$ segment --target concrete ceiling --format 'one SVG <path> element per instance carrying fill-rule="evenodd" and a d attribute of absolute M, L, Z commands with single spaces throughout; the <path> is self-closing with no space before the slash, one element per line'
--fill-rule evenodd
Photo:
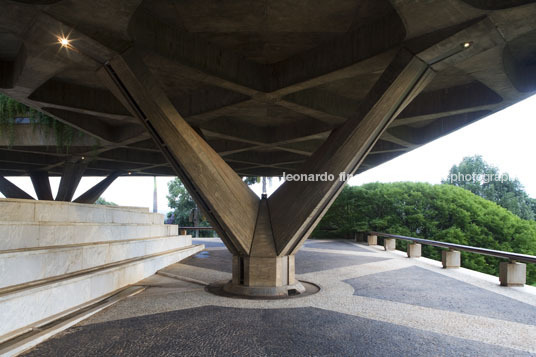
<path fill-rule="evenodd" d="M 369 154 L 358 172 L 364 171 L 517 102 L 536 91 L 536 2 L 523 0 L 435 0 L 425 1 L 397 0 L 281 0 L 261 1 L 239 0 L 93 0 L 27 1 L 0 0 L 0 91 L 32 107 L 39 109 L 84 132 L 86 136 L 76 137 L 68 153 L 57 152 L 52 141 L 22 124 L 17 127 L 13 146 L 0 137 L 0 175 L 26 175 L 29 170 L 46 169 L 53 175 L 60 175 L 64 164 L 84 156 L 90 159 L 85 175 L 104 175 L 119 168 L 137 175 L 174 175 L 173 171 L 143 128 L 97 78 L 95 71 L 107 60 L 131 47 L 136 47 L 178 111 L 229 164 L 239 175 L 268 176 L 295 171 L 324 141 L 333 130 L 357 113 L 360 103 L 401 46 L 424 55 L 438 73 L 435 79 L 394 121 Z M 57 38 L 61 34 L 68 35 L 77 51 L 59 48 Z M 470 48 L 460 50 L 463 42 L 471 42 Z"/>

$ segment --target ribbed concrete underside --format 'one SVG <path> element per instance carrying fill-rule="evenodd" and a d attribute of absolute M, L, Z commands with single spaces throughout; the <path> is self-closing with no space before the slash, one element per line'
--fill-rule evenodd
<path fill-rule="evenodd" d="M 385 252 L 378 248 L 343 242 L 308 241 L 296 257 L 296 278 L 317 283 L 323 288 L 318 294 L 299 299 L 268 301 L 232 299 L 206 293 L 204 284 L 230 278 L 231 256 L 217 239 L 200 239 L 193 242 L 207 245 L 207 250 L 141 282 L 148 287 L 144 292 L 119 303 L 29 351 L 29 356 L 70 355 L 285 355 L 488 355 L 530 355 L 536 353 L 536 287 L 506 288 L 498 286 L 498 278 L 464 269 L 442 270 L 439 263 L 422 258 L 409 260 L 400 252 Z"/>

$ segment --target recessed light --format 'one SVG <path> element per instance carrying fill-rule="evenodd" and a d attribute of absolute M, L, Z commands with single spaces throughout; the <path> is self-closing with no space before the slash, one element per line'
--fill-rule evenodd
<path fill-rule="evenodd" d="M 68 38 L 64 37 L 58 37 L 58 41 L 61 45 L 63 47 L 68 47 L 70 44 L 70 40 Z"/>

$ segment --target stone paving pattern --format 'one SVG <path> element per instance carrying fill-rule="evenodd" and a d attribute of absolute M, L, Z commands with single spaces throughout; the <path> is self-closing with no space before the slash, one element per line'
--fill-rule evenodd
<path fill-rule="evenodd" d="M 443 271 L 439 264 L 424 258 L 408 259 L 399 252 L 383 252 L 380 247 L 371 247 L 343 241 L 308 241 L 296 256 L 299 279 L 315 282 L 323 288 L 318 294 L 296 299 L 269 301 L 247 300 L 215 296 L 206 292 L 203 285 L 180 280 L 185 277 L 208 283 L 230 278 L 230 254 L 217 239 L 198 239 L 196 243 L 207 244 L 207 250 L 194 257 L 164 269 L 168 276 L 154 275 L 138 284 L 147 286 L 144 292 L 120 302 L 56 336 L 28 352 L 26 356 L 178 356 L 182 355 L 209 356 L 351 356 L 523 356 L 536 354 L 536 288 L 502 288 L 491 278 L 461 269 Z"/>

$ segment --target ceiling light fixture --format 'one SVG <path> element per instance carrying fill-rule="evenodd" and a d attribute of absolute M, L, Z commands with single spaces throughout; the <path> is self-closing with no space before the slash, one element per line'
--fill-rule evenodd
<path fill-rule="evenodd" d="M 61 36 L 63 37 L 58 37 L 58 41 L 62 47 L 70 47 L 70 40 L 66 37 L 65 37 Z"/>

